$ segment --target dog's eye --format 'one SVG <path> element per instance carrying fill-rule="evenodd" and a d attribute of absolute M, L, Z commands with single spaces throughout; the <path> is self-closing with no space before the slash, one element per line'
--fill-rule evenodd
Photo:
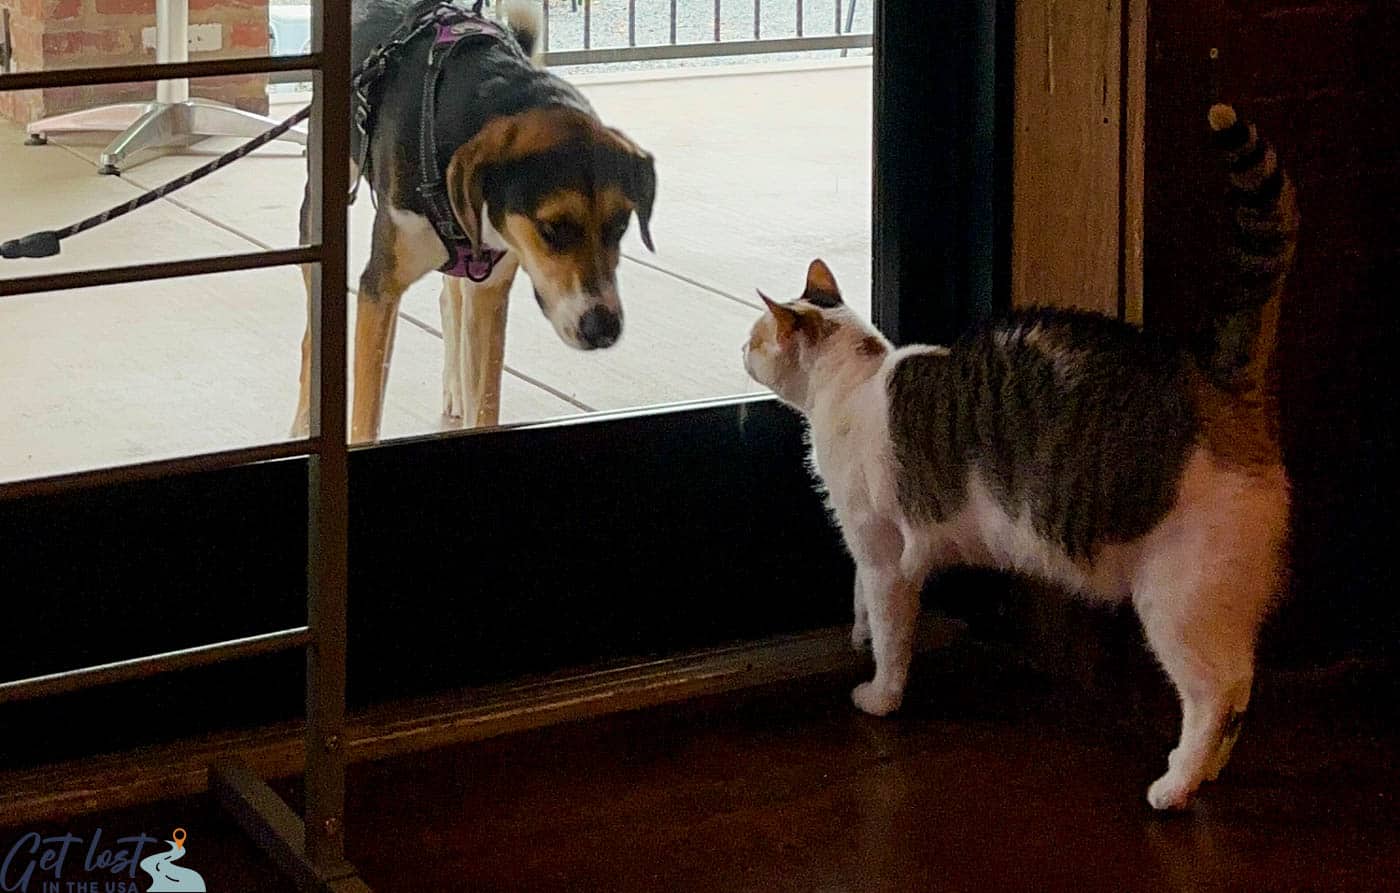
<path fill-rule="evenodd" d="M 537 221 L 537 229 L 544 240 L 554 251 L 565 251 L 575 246 L 581 241 L 583 233 L 581 227 L 569 220 L 549 221 Z"/>

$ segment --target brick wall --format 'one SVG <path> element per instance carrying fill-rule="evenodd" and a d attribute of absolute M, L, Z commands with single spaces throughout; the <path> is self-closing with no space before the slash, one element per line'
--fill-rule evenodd
<path fill-rule="evenodd" d="M 1146 125 L 1145 324 L 1178 333 L 1190 327 L 1222 276 L 1220 241 L 1225 235 L 1217 164 L 1204 140 L 1204 113 L 1214 84 L 1273 137 L 1297 182 L 1303 223 L 1297 268 L 1284 306 L 1278 367 L 1285 453 L 1296 486 L 1292 593 L 1264 643 L 1266 653 L 1284 663 L 1329 660 L 1360 652 L 1393 654 L 1400 627 L 1391 544 L 1394 490 L 1384 485 L 1397 463 L 1395 378 L 1390 369 L 1397 331 L 1395 308 L 1400 260 L 1400 121 L 1400 5 L 1393 0 L 1300 2 L 1284 0 L 1152 0 L 1149 17 Z M 1211 46 L 1222 52 L 1214 74 L 1207 57 Z"/>
<path fill-rule="evenodd" d="M 51 70 L 80 67 L 155 62 L 154 50 L 142 48 L 142 30 L 155 25 L 155 0 L 0 0 L 11 12 L 16 71 Z M 191 60 L 259 55 L 267 53 L 267 0 L 189 0 L 189 23 L 222 25 L 221 50 L 191 54 Z M 23 123 L 41 117 L 110 102 L 153 99 L 154 83 L 54 89 L 0 94 L 0 115 Z M 209 78 L 189 82 L 191 94 L 259 112 L 267 111 L 266 77 L 244 76 L 235 78 Z"/>

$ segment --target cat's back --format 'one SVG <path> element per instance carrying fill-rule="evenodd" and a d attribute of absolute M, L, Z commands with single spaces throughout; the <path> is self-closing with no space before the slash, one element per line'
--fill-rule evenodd
<path fill-rule="evenodd" d="M 1038 532 L 1060 544 L 1069 554 L 1085 554 L 1103 542 L 1127 540 L 1144 533 L 1170 509 L 1177 483 L 1200 432 L 1187 359 L 1175 346 L 1131 326 L 1088 312 L 1033 309 L 1008 316 L 960 340 L 947 350 L 900 352 L 887 369 L 890 436 L 900 475 L 900 500 L 906 512 L 923 521 L 947 520 L 966 505 L 970 473 L 1011 513 L 1028 512 Z"/>

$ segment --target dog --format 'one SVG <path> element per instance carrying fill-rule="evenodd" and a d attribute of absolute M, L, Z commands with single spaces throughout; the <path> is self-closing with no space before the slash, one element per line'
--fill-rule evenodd
<path fill-rule="evenodd" d="M 543 67 L 537 4 L 500 1 L 495 20 L 434 0 L 353 0 L 352 66 L 382 60 L 381 74 L 361 89 L 367 114 L 352 123 L 351 183 L 368 183 L 376 207 L 370 257 L 359 278 L 353 352 L 352 442 L 377 441 L 399 305 L 406 288 L 437 269 L 444 272 L 440 303 L 444 336 L 443 413 L 450 420 L 477 427 L 498 423 L 508 296 L 518 268 L 526 270 L 539 307 L 563 343 L 583 351 L 611 347 L 622 335 L 623 310 L 616 282 L 621 240 L 635 214 L 643 244 L 654 252 L 649 226 L 657 187 L 654 157 L 614 127 L 606 126 L 577 89 Z M 292 434 L 300 438 L 309 432 L 311 270 L 304 267 L 309 321 L 303 341 L 299 399 Z M 310 178 L 301 207 L 301 244 L 309 243 Z M 385 42 L 404 38 L 409 23 L 430 19 L 442 15 L 384 53 Z"/>

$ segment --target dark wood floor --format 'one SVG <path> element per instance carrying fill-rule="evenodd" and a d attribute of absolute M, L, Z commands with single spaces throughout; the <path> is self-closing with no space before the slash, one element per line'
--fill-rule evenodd
<path fill-rule="evenodd" d="M 1231 767 L 1186 816 L 1155 816 L 1145 803 L 1145 788 L 1164 764 L 1172 718 L 1148 723 L 1022 671 L 989 668 L 984 656 L 956 647 L 921 660 L 910 702 L 900 717 L 880 721 L 856 714 L 846 699 L 847 679 L 820 679 L 355 767 L 352 773 L 348 849 L 367 882 L 379 891 L 514 890 L 640 891 L 1097 890 L 1249 891 L 1400 890 L 1400 738 L 1393 681 L 1344 672 L 1263 678 Z M 113 835 L 180 825 L 188 829 L 189 865 L 202 872 L 212 891 L 275 891 L 289 888 L 204 797 L 72 821 L 72 833 Z M 7 848 L 19 833 L 6 830 L 0 837 Z"/>

